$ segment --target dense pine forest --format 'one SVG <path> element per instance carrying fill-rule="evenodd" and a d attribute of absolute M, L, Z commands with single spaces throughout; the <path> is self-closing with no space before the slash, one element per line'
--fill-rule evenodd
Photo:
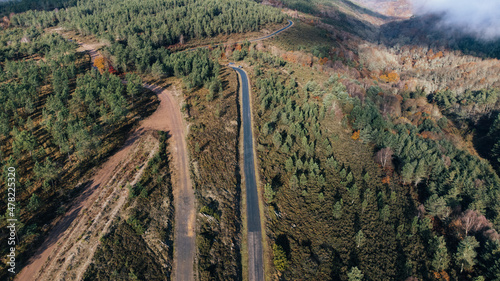
<path fill-rule="evenodd" d="M 168 74 L 173 74 L 174 70 L 172 64 L 168 62 L 169 51 L 165 47 L 175 44 L 182 44 L 192 39 L 209 38 L 221 34 L 239 33 L 258 30 L 261 25 L 268 23 L 280 23 L 284 21 L 284 15 L 274 9 L 270 9 L 250 1 L 199 1 L 195 0 L 175 1 L 154 1 L 81 1 L 78 6 L 62 10 L 46 12 L 32 12 L 15 15 L 10 20 L 10 24 L 14 26 L 28 26 L 42 28 L 59 25 L 77 31 L 83 35 L 95 35 L 108 41 L 110 45 L 107 50 L 115 68 L 125 71 L 131 67 L 141 72 L 151 71 L 154 64 L 157 63 L 154 70 Z"/>
<path fill-rule="evenodd" d="M 270 48 L 255 46 L 260 52 L 251 49 L 245 61 L 253 68 L 259 150 L 262 170 L 263 193 L 268 205 L 268 231 L 273 234 L 272 249 L 277 276 L 283 280 L 445 280 L 497 280 L 500 276 L 498 230 L 500 219 L 500 182 L 496 172 L 498 149 L 497 141 L 498 79 L 487 72 L 473 71 L 481 67 L 497 68 L 496 60 L 482 59 L 437 45 L 423 47 L 375 45 L 346 33 L 344 27 L 326 17 L 322 22 L 306 15 L 298 15 L 303 21 L 296 26 L 303 30 L 312 30 L 310 26 L 323 27 L 327 32 L 327 38 L 345 40 L 322 54 L 309 47 L 309 41 L 287 33 L 278 43 L 282 50 L 272 50 L 276 60 L 285 59 L 285 65 L 276 65 L 266 54 Z M 319 32 L 309 33 L 307 38 L 315 38 Z M 397 27 L 394 23 L 392 33 L 398 33 Z M 459 73 L 450 71 L 456 66 Z"/>
<path fill-rule="evenodd" d="M 268 205 L 269 231 L 274 236 L 273 254 L 275 267 L 281 279 L 330 280 L 404 280 L 410 277 L 426 280 L 464 279 L 493 280 L 498 277 L 498 233 L 500 181 L 490 164 L 456 145 L 447 135 L 453 125 L 448 118 L 428 112 L 433 96 L 427 100 L 422 90 L 401 92 L 398 96 L 376 86 L 369 87 L 362 98 L 349 95 L 348 90 L 337 76 L 327 77 L 321 85 L 316 78 L 299 87 L 294 75 L 286 75 L 275 69 L 276 63 L 266 63 L 265 54 L 250 50 L 248 62 L 255 65 L 255 112 L 259 129 L 258 150 L 263 170 L 264 194 Z M 470 93 L 480 105 L 482 98 L 491 97 L 496 101 L 496 90 Z M 396 109 L 402 113 L 393 114 Z"/>
<path fill-rule="evenodd" d="M 406 280 L 500 280 L 500 93 L 498 41 L 482 41 L 472 37 L 440 30 L 437 16 L 397 19 L 375 13 L 348 0 L 278 1 L 222 0 L 138 0 L 23 1 L 0 5 L 0 125 L 0 163 L 4 167 L 0 182 L 5 182 L 6 167 L 15 166 L 18 173 L 17 208 L 20 267 L 44 240 L 51 222 L 61 216 L 84 187 L 81 181 L 123 144 L 130 129 L 157 109 L 158 97 L 141 86 L 143 81 L 160 85 L 180 84 L 182 111 L 189 126 L 187 139 L 191 172 L 197 200 L 196 268 L 198 280 L 241 280 L 246 278 L 246 248 L 242 198 L 239 103 L 237 74 L 223 65 L 232 62 L 240 63 L 250 76 L 256 152 L 265 227 L 264 250 L 268 280 L 343 280 L 347 281 Z M 136 184 L 125 186 L 129 194 L 123 216 L 114 220 L 111 228 L 102 238 L 84 280 L 171 280 L 173 257 L 173 202 L 171 158 L 168 153 L 168 133 L 153 133 L 161 145 L 147 165 L 130 169 L 146 171 Z M 295 27 L 273 39 L 259 42 L 232 43 L 217 47 L 212 43 L 259 30 L 280 27 L 292 16 Z M 63 36 L 67 31 L 80 40 L 99 40 L 99 59 L 92 63 L 88 52 L 78 52 L 79 44 Z M 1 204 L 0 240 L 6 240 L 6 205 Z M 1 265 L 0 279 L 7 279 L 5 263 Z M 212 45 L 195 51 L 184 50 L 197 45 Z M 0 246 L 3 260 L 9 249 Z"/>

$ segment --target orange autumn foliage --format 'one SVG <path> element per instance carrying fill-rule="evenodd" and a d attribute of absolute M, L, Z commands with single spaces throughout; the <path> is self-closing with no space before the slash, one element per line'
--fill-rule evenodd
<path fill-rule="evenodd" d="M 385 184 L 390 184 L 390 178 L 388 175 L 386 176 L 382 179 L 382 183 Z"/>
<path fill-rule="evenodd" d="M 460 219 L 455 219 L 449 224 L 449 228 L 455 232 L 456 232 L 458 238 L 461 240 L 463 239 L 465 234 L 463 231 L 463 227 L 462 223 Z"/>
<path fill-rule="evenodd" d="M 104 57 L 99 57 L 94 60 L 94 66 L 99 70 L 101 74 L 104 72 L 106 64 Z"/>
<path fill-rule="evenodd" d="M 442 51 L 437 52 L 439 53 L 434 54 L 432 50 L 433 49 L 430 49 L 427 54 L 429 60 L 433 60 L 437 58 L 440 58 L 444 56 Z"/>
<path fill-rule="evenodd" d="M 354 132 L 351 137 L 353 140 L 358 140 L 360 136 L 360 131 L 358 130 Z"/>
<path fill-rule="evenodd" d="M 326 57 L 323 58 L 319 60 L 320 65 L 324 65 L 327 61 L 328 63 L 328 58 Z"/>
<path fill-rule="evenodd" d="M 282 57 L 285 61 L 295 63 L 299 62 L 298 61 L 298 56 L 292 52 L 288 52 L 284 54 L 283 53 Z"/>
<path fill-rule="evenodd" d="M 391 72 L 385 75 L 382 75 L 378 78 L 381 78 L 379 79 L 386 83 L 395 82 L 399 82 L 400 78 L 398 74 L 394 71 Z"/>
<path fill-rule="evenodd" d="M 433 277 L 437 280 L 442 280 L 449 281 L 450 279 L 449 275 L 444 271 L 440 271 L 442 272 L 433 272 Z"/>
<path fill-rule="evenodd" d="M 105 71 L 107 70 L 109 73 L 114 74 L 118 74 L 118 72 L 112 65 L 109 59 L 101 56 L 94 60 L 94 66 L 98 69 L 101 74 Z"/>
<path fill-rule="evenodd" d="M 418 135 L 423 138 L 426 139 L 428 139 L 435 140 L 436 138 L 432 132 L 428 131 L 425 131 L 419 134 Z"/>

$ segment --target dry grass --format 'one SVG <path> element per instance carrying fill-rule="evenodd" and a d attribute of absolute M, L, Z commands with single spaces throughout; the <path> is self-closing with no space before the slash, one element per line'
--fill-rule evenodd
<path fill-rule="evenodd" d="M 223 91 L 215 95 L 213 100 L 207 100 L 208 89 L 199 89 L 192 91 L 185 91 L 185 101 L 188 106 L 186 111 L 190 125 L 190 132 L 188 136 L 188 145 L 192 160 L 197 163 L 198 171 L 194 180 L 198 204 L 205 212 L 199 215 L 197 220 L 198 236 L 198 267 L 200 280 L 218 278 L 241 279 L 241 216 L 240 212 L 241 192 L 241 186 L 239 156 L 239 117 L 237 83 L 238 79 L 235 72 L 228 68 L 223 68 L 219 76 L 223 85 Z M 208 245 L 202 241 L 214 241 Z"/>

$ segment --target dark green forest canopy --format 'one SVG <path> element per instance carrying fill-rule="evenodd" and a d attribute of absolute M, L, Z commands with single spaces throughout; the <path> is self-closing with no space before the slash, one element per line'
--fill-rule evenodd
<path fill-rule="evenodd" d="M 156 46 L 173 44 L 178 42 L 181 35 L 188 38 L 210 37 L 219 34 L 225 34 L 258 30 L 259 26 L 266 23 L 282 22 L 285 16 L 278 10 L 263 6 L 251 1 L 242 0 L 230 1 L 173 0 L 117 1 L 90 0 L 88 1 L 80 1 L 77 6 L 64 10 L 45 12 L 30 12 L 13 16 L 11 20 L 13 25 L 50 27 L 62 22 L 71 28 L 86 34 L 94 34 L 110 38 L 128 41 L 130 36 L 135 35 L 145 41 L 150 41 L 151 45 Z"/>
<path fill-rule="evenodd" d="M 111 54 L 114 66 L 118 69 L 124 71 L 135 69 L 141 72 L 149 72 L 155 62 L 159 64 L 156 69 L 163 74 L 164 58 L 170 53 L 164 47 L 192 39 L 204 38 L 218 35 L 254 31 L 258 30 L 263 24 L 284 22 L 285 16 L 278 9 L 270 8 L 249 0 L 223 1 L 176 0 L 114 1 L 89 0 L 78 2 L 77 6 L 62 10 L 48 12 L 44 11 L 31 11 L 21 14 L 17 14 L 11 17 L 11 25 L 16 26 L 21 26 L 43 28 L 58 25 L 63 25 L 84 35 L 96 35 L 112 44 L 106 50 Z"/>
<path fill-rule="evenodd" d="M 0 4 L 0 16 L 8 15 L 11 13 L 19 13 L 31 10 L 49 10 L 69 7 L 75 5 L 77 2 L 77 0 L 24 0 L 22 1 L 7 1 Z"/>

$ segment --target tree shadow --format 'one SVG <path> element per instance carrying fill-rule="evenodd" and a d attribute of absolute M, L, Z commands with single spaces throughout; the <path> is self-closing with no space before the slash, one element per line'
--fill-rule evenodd
<path fill-rule="evenodd" d="M 429 15 L 416 16 L 404 21 L 396 21 L 385 24 L 380 27 L 380 43 L 388 47 L 393 47 L 397 45 L 408 45 L 432 48 L 440 50 L 447 49 L 449 50 L 460 51 L 464 54 L 484 58 L 500 58 L 500 39 L 488 41 L 475 38 L 470 34 L 464 32 L 456 28 L 448 27 L 441 24 L 443 15 L 435 14 L 427 14 Z"/>
<path fill-rule="evenodd" d="M 47 11 L 53 10 L 57 8 L 60 9 L 64 8 L 68 8 L 76 5 L 78 1 L 76 0 L 54 0 L 50 1 L 30 0 L 25 0 L 23 1 L 9 1 L 4 3 L 0 3 L 0 17 L 7 15 L 11 13 L 22 13 L 30 10 Z"/>
<path fill-rule="evenodd" d="M 340 2 L 341 2 L 354 10 L 358 12 L 372 16 L 383 20 L 397 19 L 399 18 L 384 15 L 377 12 L 361 6 L 354 3 L 348 0 L 340 0 Z"/>

